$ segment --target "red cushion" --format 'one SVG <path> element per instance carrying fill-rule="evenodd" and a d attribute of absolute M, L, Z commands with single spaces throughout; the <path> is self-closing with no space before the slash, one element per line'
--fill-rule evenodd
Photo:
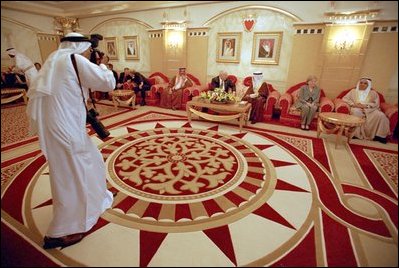
<path fill-rule="evenodd" d="M 152 78 L 148 78 L 148 80 L 151 85 L 151 86 L 155 84 L 156 82 L 156 81 L 155 77 L 150 77 Z"/>

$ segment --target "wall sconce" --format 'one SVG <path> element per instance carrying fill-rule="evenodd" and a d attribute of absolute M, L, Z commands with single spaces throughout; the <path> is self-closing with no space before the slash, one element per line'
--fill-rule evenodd
<path fill-rule="evenodd" d="M 349 50 L 353 47 L 355 40 L 355 35 L 347 30 L 343 32 L 342 32 L 336 36 L 336 37 L 334 40 L 334 45 L 335 49 L 340 51 Z"/>
<path fill-rule="evenodd" d="M 183 35 L 182 37 L 183 32 L 177 31 L 170 31 L 168 34 L 168 48 L 176 50 L 179 46 L 179 45 L 183 43 Z"/>

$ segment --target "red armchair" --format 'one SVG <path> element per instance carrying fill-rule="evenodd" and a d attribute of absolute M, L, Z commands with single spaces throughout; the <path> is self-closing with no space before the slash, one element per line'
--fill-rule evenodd
<path fill-rule="evenodd" d="M 298 91 L 300 87 L 306 84 L 306 82 L 302 82 L 295 85 L 286 90 L 286 92 L 280 97 L 279 102 L 279 107 L 281 108 L 280 121 L 283 124 L 295 127 L 300 127 L 300 110 L 296 109 L 293 105 L 297 98 Z M 321 88 L 320 99 L 320 106 L 318 112 L 332 112 L 334 109 L 334 103 L 330 99 L 326 97 L 324 92 Z M 315 118 L 312 120 L 311 125 L 312 129 L 317 127 L 317 118 L 318 114 L 317 112 Z"/>
<path fill-rule="evenodd" d="M 385 114 L 388 118 L 390 123 L 390 128 L 391 134 L 393 133 L 398 121 L 398 106 L 393 104 L 390 104 L 386 103 L 384 96 L 382 94 L 375 90 L 378 93 L 380 101 L 380 105 L 381 111 L 385 113 Z M 348 104 L 341 99 L 353 88 L 351 88 L 343 91 L 334 99 L 335 111 L 339 113 L 343 113 L 348 114 L 350 113 L 350 108 Z"/>
<path fill-rule="evenodd" d="M 150 90 L 146 92 L 146 103 L 151 106 L 158 106 L 160 101 L 160 94 L 159 94 L 163 89 L 167 87 L 169 82 L 169 78 L 164 74 L 160 72 L 154 72 L 148 77 L 149 83 L 150 81 L 151 86 Z M 141 99 L 141 98 L 140 94 L 136 94 L 136 103 L 140 103 Z"/>
<path fill-rule="evenodd" d="M 193 86 L 185 88 L 183 92 L 182 101 L 182 105 L 181 109 L 184 110 L 186 109 L 186 103 L 196 96 L 199 96 L 200 92 L 208 90 L 208 84 L 202 85 L 201 84 L 198 78 L 197 78 L 193 75 L 189 73 L 187 73 L 187 77 L 192 81 L 193 85 Z"/>
<path fill-rule="evenodd" d="M 266 105 L 263 116 L 264 116 L 263 122 L 264 121 L 269 121 L 272 119 L 273 111 L 280 98 L 280 93 L 274 88 L 272 84 L 268 83 L 267 83 L 269 90 L 269 95 L 266 101 Z M 248 87 L 252 86 L 252 76 L 247 76 L 249 77 L 244 78 L 243 82 L 244 86 Z"/>

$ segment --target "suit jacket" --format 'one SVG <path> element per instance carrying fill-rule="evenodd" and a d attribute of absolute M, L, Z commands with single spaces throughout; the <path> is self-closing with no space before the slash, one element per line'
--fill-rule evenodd
<path fill-rule="evenodd" d="M 119 83 L 123 83 L 130 79 L 132 79 L 132 76 L 131 78 L 130 74 L 125 77 L 125 72 L 121 72 L 119 78 Z"/>
<path fill-rule="evenodd" d="M 298 90 L 298 98 L 296 102 L 294 107 L 296 108 L 300 108 L 307 103 L 312 103 L 317 105 L 318 106 L 319 105 L 320 97 L 320 88 L 317 87 L 317 86 L 312 90 L 314 91 L 310 92 L 309 88 L 308 84 L 304 85 Z"/>
<path fill-rule="evenodd" d="M 134 78 L 132 79 L 134 83 L 138 86 L 143 82 L 143 85 L 151 86 L 150 82 L 148 80 L 145 76 L 138 72 L 135 72 L 134 74 Z"/>
<path fill-rule="evenodd" d="M 237 90 L 236 89 L 235 85 L 230 79 L 226 79 L 224 82 L 225 86 L 225 90 L 228 91 L 230 88 L 233 91 Z M 215 89 L 216 88 L 220 88 L 220 80 L 219 76 L 215 77 L 211 80 L 211 90 Z"/>

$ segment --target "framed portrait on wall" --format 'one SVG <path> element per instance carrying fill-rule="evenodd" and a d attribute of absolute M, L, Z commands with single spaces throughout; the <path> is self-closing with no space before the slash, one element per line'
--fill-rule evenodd
<path fill-rule="evenodd" d="M 242 33 L 240 32 L 232 32 L 230 33 L 218 33 L 217 38 L 217 52 L 216 61 L 218 62 L 235 63 L 239 63 L 240 59 L 241 41 L 241 37 Z"/>
<path fill-rule="evenodd" d="M 125 58 L 126 59 L 139 59 L 139 52 L 138 37 L 136 36 L 125 36 L 124 39 Z"/>
<path fill-rule="evenodd" d="M 105 48 L 105 52 L 108 56 L 110 60 L 118 60 L 118 55 L 117 46 L 116 37 L 105 37 L 104 40 Z"/>
<path fill-rule="evenodd" d="M 251 63 L 254 64 L 277 65 L 279 63 L 279 59 L 282 42 L 283 32 L 255 32 L 254 34 L 252 54 L 252 59 Z"/>

